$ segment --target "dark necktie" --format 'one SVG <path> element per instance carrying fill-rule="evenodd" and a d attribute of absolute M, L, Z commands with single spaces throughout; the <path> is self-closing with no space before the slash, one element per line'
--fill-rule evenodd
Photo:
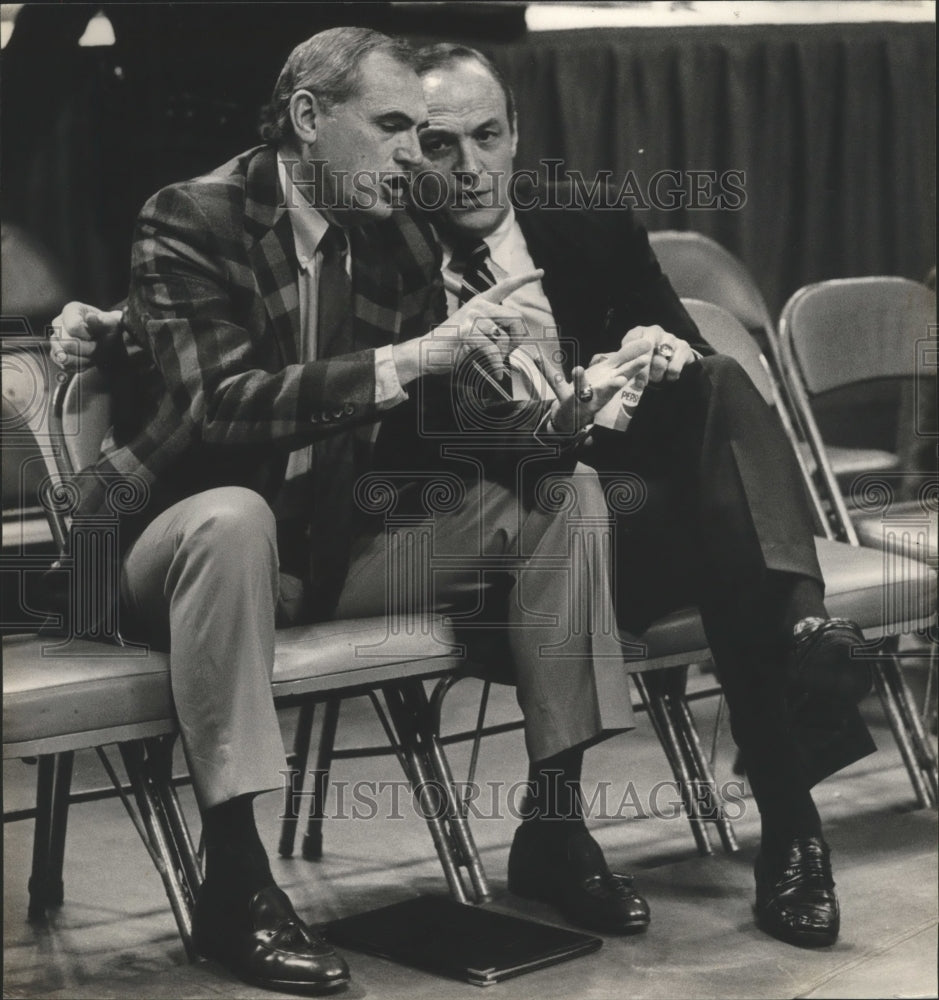
<path fill-rule="evenodd" d="M 351 280 L 347 272 L 346 261 L 348 242 L 344 230 L 336 225 L 330 225 L 318 248 L 322 255 L 317 293 L 317 356 L 322 359 L 348 353 L 353 350 L 352 339 L 353 320 Z"/>
<path fill-rule="evenodd" d="M 493 274 L 489 267 L 490 251 L 488 245 L 481 239 L 467 244 L 454 252 L 458 262 L 464 262 L 459 299 L 459 305 L 463 305 L 476 295 L 492 287 L 496 282 Z"/>
<path fill-rule="evenodd" d="M 496 285 L 496 280 L 489 266 L 490 259 L 490 249 L 484 240 L 480 239 L 474 241 L 470 240 L 455 247 L 451 268 L 459 270 L 462 264 L 461 286 L 458 301 L 460 307 L 476 295 Z M 511 377 L 505 369 L 500 375 L 493 374 L 496 384 L 473 377 L 470 381 L 478 388 L 468 397 L 478 399 L 478 405 L 484 408 L 494 402 L 511 399 L 512 391 Z"/>
<path fill-rule="evenodd" d="M 330 434 L 313 444 L 313 465 L 312 514 L 310 530 L 310 571 L 312 611 L 317 619 L 331 616 L 347 569 L 352 532 L 353 492 L 357 472 L 355 430 Z M 354 351 L 354 313 L 351 281 L 346 269 L 347 236 L 339 226 L 331 225 L 317 247 L 322 254 L 317 291 L 317 358 L 322 361 Z M 334 414 L 328 413 L 323 419 L 334 419 Z"/>

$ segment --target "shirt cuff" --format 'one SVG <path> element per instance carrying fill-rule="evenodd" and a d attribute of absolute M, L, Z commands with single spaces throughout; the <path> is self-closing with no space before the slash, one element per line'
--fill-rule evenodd
<path fill-rule="evenodd" d="M 375 403 L 379 409 L 388 409 L 404 401 L 409 398 L 399 381 L 397 370 L 393 357 L 393 345 L 385 345 L 375 350 Z"/>
<path fill-rule="evenodd" d="M 575 433 L 569 434 L 561 434 L 554 427 L 551 421 L 549 408 L 533 432 L 534 440 L 539 444 L 546 447 L 559 448 L 563 451 L 579 446 L 589 435 L 594 424 L 588 425 Z"/>

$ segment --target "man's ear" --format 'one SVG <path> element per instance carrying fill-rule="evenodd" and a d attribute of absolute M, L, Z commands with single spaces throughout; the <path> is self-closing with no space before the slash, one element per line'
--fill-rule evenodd
<path fill-rule="evenodd" d="M 290 96 L 289 110 L 291 121 L 296 139 L 302 143 L 313 143 L 316 139 L 318 117 L 320 113 L 319 105 L 315 97 L 310 91 L 300 89 Z"/>
<path fill-rule="evenodd" d="M 511 128 L 511 139 L 512 143 L 511 150 L 512 157 L 516 156 L 517 146 L 518 131 L 517 126 L 517 115 L 513 113 L 510 124 Z"/>

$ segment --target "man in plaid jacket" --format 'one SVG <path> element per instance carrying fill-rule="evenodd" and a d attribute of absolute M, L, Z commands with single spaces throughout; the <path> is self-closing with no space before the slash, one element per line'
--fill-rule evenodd
<path fill-rule="evenodd" d="M 299 919 L 274 880 L 254 822 L 252 797 L 271 788 L 285 760 L 269 685 L 281 570 L 306 578 L 308 592 L 296 602 L 302 615 L 332 613 L 348 564 L 355 480 L 370 464 L 376 422 L 430 378 L 447 385 L 454 370 L 467 363 L 487 381 L 522 335 L 521 317 L 500 300 L 539 272 L 510 279 L 465 304 L 445 323 L 440 252 L 427 222 L 401 206 L 401 177 L 421 161 L 416 129 L 427 115 L 405 46 L 370 30 L 343 28 L 323 32 L 294 49 L 278 79 L 266 126 L 267 145 L 244 153 L 206 176 L 163 189 L 147 202 L 137 220 L 123 338 L 114 360 L 114 423 L 96 463 L 79 475 L 79 519 L 114 510 L 115 488 L 134 487 L 142 502 L 120 517 L 122 625 L 170 652 L 174 700 L 204 825 L 207 876 L 193 915 L 197 948 L 255 984 L 310 992 L 337 989 L 349 979 L 345 963 Z M 508 631 L 533 759 L 542 759 L 633 725 L 620 644 L 609 631 L 586 635 L 565 625 L 573 610 L 566 574 L 535 573 L 522 601 L 509 600 L 509 623 L 533 617 L 561 625 Z M 514 482 L 500 483 L 475 474 L 463 477 L 464 501 L 434 537 L 452 556 L 508 556 L 508 562 L 570 554 L 566 513 L 520 501 Z M 641 340 L 618 355 L 585 403 L 577 398 L 584 385 L 582 368 L 533 419 L 573 432 L 652 358 Z M 573 514 L 603 522 L 607 511 L 595 475 L 570 461 L 562 472 L 573 493 Z M 597 619 L 611 620 L 608 579 L 584 552 L 584 595 Z M 398 595 L 347 591 L 340 613 L 381 614 Z M 463 566 L 433 595 L 449 607 L 480 589 Z M 566 639 L 563 654 L 544 664 L 538 650 Z M 538 445 L 550 474 L 559 449 Z M 374 534 L 359 556 L 375 557 Z"/>

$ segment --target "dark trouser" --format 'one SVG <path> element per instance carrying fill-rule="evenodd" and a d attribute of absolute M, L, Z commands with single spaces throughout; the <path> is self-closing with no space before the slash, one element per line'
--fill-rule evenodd
<path fill-rule="evenodd" d="M 875 749 L 855 707 L 840 709 L 819 729 L 798 729 L 789 718 L 785 701 L 788 643 L 783 622 L 787 584 L 797 575 L 822 581 L 813 539 L 813 522 L 791 446 L 777 420 L 737 361 L 718 355 L 687 366 L 678 382 L 648 387 L 628 431 L 622 434 L 598 430 L 591 455 L 582 456 L 608 480 L 623 474 L 637 478 L 625 494 L 644 491 L 646 497 L 637 510 L 617 516 L 616 602 L 620 625 L 639 633 L 655 618 L 683 606 L 698 605 L 729 708 L 733 735 L 742 752 L 759 808 L 772 808 L 780 787 L 807 787 Z"/>

